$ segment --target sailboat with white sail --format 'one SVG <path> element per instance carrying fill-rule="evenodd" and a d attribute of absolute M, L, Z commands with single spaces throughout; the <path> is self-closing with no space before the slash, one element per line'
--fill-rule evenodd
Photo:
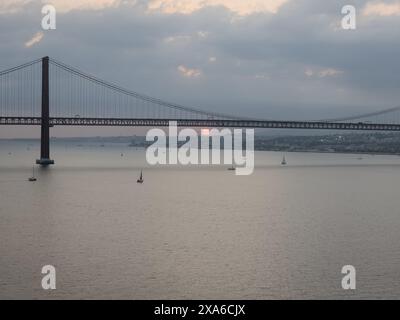
<path fill-rule="evenodd" d="M 283 166 L 287 165 L 287 162 L 284 154 L 283 157 L 281 164 Z"/>

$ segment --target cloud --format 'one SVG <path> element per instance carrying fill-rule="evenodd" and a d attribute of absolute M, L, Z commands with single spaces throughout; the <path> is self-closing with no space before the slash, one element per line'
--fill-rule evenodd
<path fill-rule="evenodd" d="M 177 35 L 175 36 L 170 36 L 166 37 L 163 39 L 165 43 L 169 43 L 184 42 L 189 42 L 191 40 L 191 36 L 185 35 Z"/>
<path fill-rule="evenodd" d="M 236 14 L 242 16 L 246 16 L 255 13 L 277 13 L 281 6 L 289 0 L 151 0 L 147 8 L 151 11 L 159 11 L 168 14 L 173 14 L 177 13 L 182 14 L 190 14 L 206 7 L 222 6 Z"/>
<path fill-rule="evenodd" d="M 24 6 L 32 1 L 33 0 L 2 0 L 0 3 L 0 14 L 15 13 L 19 12 Z"/>
<path fill-rule="evenodd" d="M 206 39 L 209 35 L 209 32 L 203 31 L 198 31 L 190 35 L 185 35 L 185 34 L 169 36 L 166 37 L 162 40 L 166 43 L 185 43 L 189 42 L 193 39 L 195 40 L 196 38 L 202 40 L 202 39 Z"/>
<path fill-rule="evenodd" d="M 323 78 L 328 77 L 330 77 L 342 74 L 345 72 L 331 68 L 327 68 L 329 69 L 324 69 L 322 70 L 318 73 L 319 77 Z"/>
<path fill-rule="evenodd" d="M 213 56 L 214 57 L 209 57 L 209 62 L 212 63 L 216 62 L 217 60 L 217 58 Z"/>
<path fill-rule="evenodd" d="M 259 79 L 270 80 L 270 79 L 269 75 L 265 74 L 257 74 L 253 77 L 256 79 Z"/>
<path fill-rule="evenodd" d="M 37 32 L 32 38 L 25 43 L 25 47 L 29 48 L 40 42 L 43 38 L 44 37 L 44 33 L 42 32 Z"/>
<path fill-rule="evenodd" d="M 124 0 L 116 8 L 113 1 L 100 1 L 90 9 L 69 11 L 62 15 L 56 32 L 45 32 L 45 38 L 28 50 L 21 46 L 39 30 L 41 1 L 36 0 L 36 5 L 28 5 L 24 10 L 0 17 L 0 46 L 3 67 L 13 66 L 43 55 L 47 55 L 102 78 L 147 95 L 181 104 L 224 113 L 269 118 L 326 118 L 340 114 L 355 113 L 393 106 L 399 104 L 400 65 L 397 60 L 400 55 L 400 43 L 398 39 L 400 19 L 360 19 L 356 33 L 332 29 L 332 23 L 341 21 L 340 6 L 335 2 L 316 0 L 304 0 L 288 1 L 275 15 L 267 11 L 245 16 L 241 16 L 221 7 L 217 9 L 211 7 L 208 0 L 204 0 L 203 9 L 190 14 L 163 14 L 161 9 L 156 9 L 150 14 L 148 10 L 149 1 L 141 0 L 134 6 Z M 83 6 L 71 3 L 74 8 L 90 7 L 89 1 Z M 240 17 L 236 23 L 231 23 L 231 17 Z M 107 6 L 99 12 L 94 9 Z M 183 4 L 193 0 L 182 0 Z"/>
<path fill-rule="evenodd" d="M 400 14 L 400 1 L 396 1 L 391 3 L 387 3 L 380 1 L 374 1 L 372 2 L 368 2 L 363 10 L 363 15 L 370 16 L 394 16 L 392 15 L 399 16 Z"/>
<path fill-rule="evenodd" d="M 181 65 L 179 66 L 178 67 L 178 71 L 181 72 L 179 73 L 185 77 L 190 78 L 192 78 L 199 77 L 201 74 L 201 70 L 197 69 L 193 69 L 186 67 L 182 65 Z"/>
<path fill-rule="evenodd" d="M 305 72 L 305 75 L 308 77 L 312 77 L 314 74 L 313 70 L 309 69 L 308 68 Z"/>
<path fill-rule="evenodd" d="M 123 1 L 119 0 L 59 0 L 52 0 L 50 3 L 56 8 L 57 12 L 62 13 L 67 13 L 73 10 L 100 10 L 111 7 L 118 7 Z M 27 6 L 31 4 L 37 4 L 38 0 L 1 0 L 0 7 L 0 14 L 7 14 L 20 12 L 22 10 Z M 41 0 L 42 5 L 49 4 L 48 0 Z M 136 0 L 131 0 L 129 1 L 132 5 L 136 4 Z M 123 2 L 126 3 L 127 1 Z"/>
<path fill-rule="evenodd" d="M 65 13 L 74 10 L 100 10 L 111 7 L 117 7 L 121 4 L 121 0 L 78 0 L 74 1 L 68 0 L 52 0 L 51 3 L 56 9 L 57 11 Z M 42 3 L 46 4 L 49 0 L 42 0 Z M 133 2 L 134 4 L 137 2 Z"/>
<path fill-rule="evenodd" d="M 200 38 L 204 38 L 203 39 L 208 37 L 209 36 L 209 32 L 203 31 L 198 31 L 197 34 Z"/>
<path fill-rule="evenodd" d="M 304 74 L 308 77 L 316 77 L 321 78 L 332 77 L 343 74 L 345 72 L 343 71 L 332 68 L 320 68 L 316 70 L 311 68 L 309 68 L 305 70 Z"/>

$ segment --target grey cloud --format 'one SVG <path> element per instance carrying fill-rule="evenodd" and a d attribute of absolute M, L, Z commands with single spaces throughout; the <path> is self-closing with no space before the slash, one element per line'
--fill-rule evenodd
<path fill-rule="evenodd" d="M 23 43 L 40 30 L 40 7 L 33 4 L 18 14 L 2 16 L 0 22 L 0 49 L 2 53 L 2 67 L 12 66 L 41 56 L 48 55 L 96 75 L 140 92 L 191 106 L 197 106 L 222 112 L 257 116 L 267 118 L 319 118 L 373 110 L 379 107 L 389 107 L 399 103 L 400 65 L 398 61 L 400 50 L 400 17 L 368 18 L 359 18 L 359 28 L 355 31 L 334 30 L 332 24 L 341 22 L 340 8 L 349 1 L 291 0 L 281 8 L 278 14 L 255 14 L 232 22 L 233 14 L 224 8 L 205 8 L 190 15 L 145 14 L 145 1 L 135 7 L 129 5 L 97 11 L 75 11 L 58 15 L 57 30 L 45 32 L 44 40 L 31 48 L 24 48 Z M 310 67 L 316 71 L 331 68 L 339 70 L 344 73 L 329 77 L 307 77 L 304 72 Z M 202 76 L 191 79 L 181 77 L 177 69 L 179 65 L 202 70 Z M 175 36 L 187 36 L 191 40 L 168 43 L 163 39 Z M 353 1 L 357 8 L 361 9 L 367 1 Z M 197 36 L 199 31 L 208 32 L 206 37 Z M 208 59 L 212 56 L 217 57 L 217 61 L 211 64 Z"/>

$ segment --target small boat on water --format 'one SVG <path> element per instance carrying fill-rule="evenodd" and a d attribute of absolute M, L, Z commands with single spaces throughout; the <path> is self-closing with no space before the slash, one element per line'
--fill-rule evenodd
<path fill-rule="evenodd" d="M 281 164 L 282 165 L 284 166 L 287 165 L 287 162 L 284 154 Z"/>
<path fill-rule="evenodd" d="M 36 177 L 35 179 L 34 165 L 32 169 L 32 177 L 29 178 L 28 181 L 33 182 L 37 181 Z"/>
<path fill-rule="evenodd" d="M 140 178 L 137 180 L 137 184 L 138 183 L 142 184 L 144 182 L 143 178 L 143 174 L 141 170 Z"/>

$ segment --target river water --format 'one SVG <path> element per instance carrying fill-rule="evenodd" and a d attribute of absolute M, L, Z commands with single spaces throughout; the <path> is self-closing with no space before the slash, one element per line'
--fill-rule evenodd
<path fill-rule="evenodd" d="M 256 152 L 256 167 L 253 176 L 237 176 L 225 167 L 151 167 L 146 164 L 144 150 L 116 144 L 101 146 L 97 144 L 53 143 L 51 153 L 57 165 L 46 169 L 36 168 L 37 182 L 31 183 L 26 180 L 32 173 L 32 164 L 39 153 L 37 142 L 0 141 L 0 299 L 298 299 L 399 298 L 400 291 L 400 156 L 386 156 L 301 153 L 286 153 L 288 167 L 280 166 L 282 153 Z M 41 288 L 41 267 L 53 264 L 57 273 L 57 290 L 46 291 Z M 341 269 L 345 264 L 356 267 L 357 290 L 343 290 Z M 142 168 L 145 181 L 142 185 L 135 183 Z"/>

